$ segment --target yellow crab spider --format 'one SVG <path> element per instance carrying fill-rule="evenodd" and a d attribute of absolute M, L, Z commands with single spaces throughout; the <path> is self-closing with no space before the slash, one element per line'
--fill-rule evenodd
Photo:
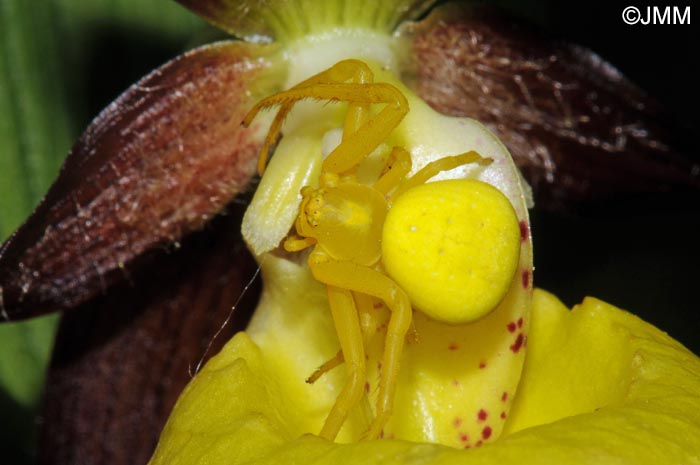
<path fill-rule="evenodd" d="M 508 199 L 497 189 L 480 181 L 464 179 L 426 183 L 436 174 L 469 163 L 488 164 L 492 161 L 473 151 L 432 161 L 411 177 L 411 155 L 402 147 L 394 147 L 381 174 L 372 184 L 361 184 L 355 175 L 358 165 L 387 139 L 409 111 L 406 97 L 392 84 L 375 82 L 369 66 L 359 60 L 345 60 L 289 89 L 262 100 L 246 116 L 244 123 L 248 126 L 260 109 L 276 105 L 280 107 L 261 150 L 259 172 L 264 170 L 269 148 L 276 139 L 284 119 L 298 100 L 309 99 L 348 102 L 342 141 L 324 160 L 317 188 L 307 186 L 302 189 L 302 201 L 295 225 L 296 235 L 285 240 L 284 249 L 295 252 L 314 246 L 307 263 L 315 279 L 326 285 L 329 304 L 341 349 L 338 355 L 322 366 L 308 381 L 312 381 L 344 361 L 348 377 L 320 432 L 320 436 L 333 440 L 353 407 L 363 399 L 366 379 L 365 347 L 368 337 L 374 332 L 372 310 L 375 300 L 382 301 L 391 312 L 385 340 L 375 416 L 365 437 L 378 438 L 391 413 L 403 348 L 414 308 L 437 320 L 452 324 L 460 324 L 477 320 L 494 308 L 507 292 L 518 263 L 520 231 L 516 214 Z M 382 104 L 383 108 L 373 114 L 370 107 Z"/>

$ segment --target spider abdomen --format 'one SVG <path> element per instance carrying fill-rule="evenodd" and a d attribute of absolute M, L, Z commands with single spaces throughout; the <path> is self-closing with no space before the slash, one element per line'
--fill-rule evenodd
<path fill-rule="evenodd" d="M 477 180 L 459 179 L 424 184 L 410 189 L 397 198 L 388 214 L 383 228 L 382 257 L 387 273 L 405 289 L 415 307 L 437 320 L 457 324 L 477 320 L 496 307 L 508 290 L 518 263 L 520 248 L 520 232 L 516 214 L 508 199 L 498 190 L 489 184 Z"/>

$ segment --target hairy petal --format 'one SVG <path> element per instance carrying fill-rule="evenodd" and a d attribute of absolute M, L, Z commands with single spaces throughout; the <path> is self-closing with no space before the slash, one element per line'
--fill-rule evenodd
<path fill-rule="evenodd" d="M 258 128 L 241 128 L 240 123 L 258 89 L 274 82 L 264 78 L 272 65 L 264 57 L 272 50 L 244 43 L 226 42 L 200 48 L 175 59 L 153 72 L 128 90 L 95 119 L 73 148 L 57 180 L 32 216 L 0 249 L 0 310 L 5 319 L 24 318 L 48 311 L 73 307 L 106 290 L 111 284 L 127 277 L 136 260 L 150 251 L 177 243 L 185 235 L 202 227 L 249 184 L 259 145 Z"/>
<path fill-rule="evenodd" d="M 507 146 L 534 190 L 536 201 L 550 209 L 566 209 L 581 203 L 624 195 L 675 190 L 700 190 L 700 164 L 679 128 L 675 127 L 660 107 L 612 66 L 590 50 L 578 46 L 554 41 L 489 9 L 447 6 L 434 10 L 425 21 L 404 27 L 402 34 L 412 42 L 413 63 L 420 64 L 415 70 L 417 92 L 432 106 L 442 113 L 475 118 L 491 129 Z"/>

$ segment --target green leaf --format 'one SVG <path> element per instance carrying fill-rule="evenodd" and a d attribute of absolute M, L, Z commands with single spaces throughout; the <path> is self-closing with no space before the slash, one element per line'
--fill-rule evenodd
<path fill-rule="evenodd" d="M 2 355 L 0 355 L 0 380 L 2 387 L 16 402 L 29 409 L 34 408 L 41 391 L 47 361 L 57 319 L 57 314 L 37 319 L 28 322 L 5 324 L 0 327 L 0 339 L 2 343 Z"/>
<path fill-rule="evenodd" d="M 63 160 L 88 118 L 125 89 L 130 83 L 162 62 L 195 44 L 210 40 L 214 35 L 206 23 L 175 3 L 158 0 L 48 0 L 33 2 L 22 0 L 0 0 L 0 158 L 0 241 L 5 240 L 31 213 L 54 179 Z M 33 463 L 36 422 L 33 416 L 37 411 L 58 317 L 54 315 L 21 323 L 0 324 L 0 398 L 3 412 L 9 416 L 0 428 L 0 451 L 8 463 Z M 167 42 L 167 46 L 158 48 L 163 55 L 147 54 L 148 60 L 134 60 L 137 64 L 131 76 L 125 76 L 118 66 L 108 72 L 120 77 L 112 87 L 100 85 L 99 78 L 95 80 L 88 62 L 105 30 L 118 32 L 116 42 L 128 37 L 131 41 L 122 49 L 138 53 L 155 48 L 144 42 L 144 38 Z M 113 62 L 109 54 L 96 57 L 107 69 Z"/>
<path fill-rule="evenodd" d="M 0 1 L 0 112 L 4 115 L 0 122 L 0 238 L 5 238 L 21 223 L 38 201 L 54 177 L 70 143 L 69 121 L 60 78 L 56 36 L 50 8 L 37 8 L 33 4 L 19 0 Z M 56 318 L 49 318 L 18 324 L 0 326 L 0 339 L 2 346 L 0 353 L 0 386 L 14 401 L 31 409 L 36 403 L 40 391 Z"/>
<path fill-rule="evenodd" d="M 59 165 L 71 142 L 65 103 L 62 98 L 56 36 L 50 8 L 36 8 L 35 4 L 18 0 L 4 0 L 0 5 L 0 108 L 4 116 L 0 123 L 0 218 L 0 236 L 5 237 L 17 227 L 38 200 L 56 174 Z"/>
<path fill-rule="evenodd" d="M 38 201 L 54 177 L 70 143 L 70 121 L 67 114 L 60 77 L 56 36 L 50 8 L 36 8 L 36 4 L 19 0 L 5 0 L 0 3 L 0 112 L 3 116 L 0 120 L 0 239 L 4 239 L 21 223 Z M 7 437 L 13 444 L 8 446 L 10 458 L 27 461 L 32 454 L 31 440 L 33 435 L 34 421 L 30 413 L 36 410 L 57 318 L 52 316 L 28 322 L 0 325 L 0 390 L 9 410 L 24 412 L 24 416 L 14 419 L 12 431 L 3 431 L 2 437 Z"/>

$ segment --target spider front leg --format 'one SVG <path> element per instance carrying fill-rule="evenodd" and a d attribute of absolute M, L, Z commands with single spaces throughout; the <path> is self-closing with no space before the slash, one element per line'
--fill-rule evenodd
<path fill-rule="evenodd" d="M 283 105 L 273 125 L 273 130 L 268 135 L 260 159 L 266 159 L 266 151 L 274 138 L 281 125 L 280 115 L 286 116 L 292 104 L 300 100 L 309 98 L 321 100 L 350 102 L 352 111 L 348 113 L 344 126 L 346 130 L 341 144 L 330 153 L 323 164 L 323 171 L 337 174 L 346 172 L 354 168 L 383 142 L 387 139 L 408 112 L 408 103 L 404 95 L 392 84 L 382 83 L 317 82 L 278 93 L 259 102 L 248 114 L 242 123 L 247 126 L 261 109 L 279 104 Z M 369 115 L 369 106 L 373 104 L 385 104 L 385 107 L 373 116 Z"/>
<path fill-rule="evenodd" d="M 295 90 L 312 87 L 321 84 L 335 84 L 350 81 L 357 84 L 372 83 L 375 75 L 366 64 L 358 60 L 350 59 L 339 62 L 327 70 L 321 72 L 293 86 L 290 90 Z M 291 99 L 287 101 L 270 102 L 271 97 L 258 103 L 244 118 L 243 124 L 247 128 L 260 110 L 276 103 L 280 103 L 280 108 L 270 127 L 259 156 L 258 165 L 258 174 L 262 175 L 266 166 L 269 150 L 276 140 L 284 121 L 298 99 Z M 369 103 L 350 103 L 345 121 L 344 129 L 347 134 L 353 132 L 367 121 L 369 109 Z"/>
<path fill-rule="evenodd" d="M 365 294 L 382 300 L 391 311 L 391 315 L 386 335 L 378 397 L 376 415 L 365 437 L 369 439 L 378 438 L 390 416 L 399 372 L 400 361 L 407 332 L 410 327 L 412 316 L 412 308 L 407 295 L 395 282 L 385 275 L 371 268 L 346 261 L 330 261 L 321 255 L 312 254 L 309 259 L 309 264 L 314 277 L 331 288 L 345 289 Z M 326 421 L 326 425 L 331 425 L 339 429 L 346 417 L 349 409 L 345 402 L 350 395 L 343 397 L 342 393 Z M 346 367 L 349 373 L 357 373 L 358 369 L 352 366 L 342 340 L 350 341 L 343 333 L 348 327 L 335 321 L 345 358 Z M 364 354 L 364 347 L 355 347 L 358 345 L 363 346 L 359 321 L 357 327 L 352 329 L 353 337 L 349 349 L 353 355 L 360 351 Z M 348 383 L 356 390 L 355 379 L 352 375 Z M 324 425 L 321 436 L 328 437 L 323 432 L 334 433 Z M 331 309 L 339 303 L 331 301 Z M 364 360 L 361 368 L 364 372 Z M 355 310 L 355 320 L 358 315 Z M 335 310 L 333 314 L 335 320 Z"/>

